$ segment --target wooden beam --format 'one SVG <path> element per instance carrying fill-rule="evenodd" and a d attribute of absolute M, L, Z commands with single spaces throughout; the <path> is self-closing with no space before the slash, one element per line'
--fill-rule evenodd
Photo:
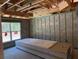
<path fill-rule="evenodd" d="M 12 3 L 8 3 L 6 4 L 13 5 Z M 20 5 L 16 5 L 18 7 L 22 7 Z"/>
<path fill-rule="evenodd" d="M 22 0 L 18 2 L 12 6 L 7 9 L 7 10 L 12 8 L 16 6 L 26 0 Z"/>
<path fill-rule="evenodd" d="M 32 16 L 32 15 L 28 13 L 18 12 L 14 11 L 16 12 L 10 11 L 5 11 L 5 10 L 1 12 L 4 14 L 13 15 L 18 16 L 27 17 Z"/>
<path fill-rule="evenodd" d="M 0 8 L 4 6 L 4 5 L 10 1 L 11 0 L 9 0 L 5 1 L 2 5 L 1 3 Z"/>
<path fill-rule="evenodd" d="M 73 3 L 69 0 L 65 0 L 71 7 L 71 3 Z"/>
<path fill-rule="evenodd" d="M 25 19 L 29 19 L 29 17 L 26 17 L 14 15 L 4 14 L 0 15 L 3 17 L 10 18 L 14 18 Z"/>
<path fill-rule="evenodd" d="M 30 6 L 29 4 L 27 5 L 27 4 L 22 7 L 17 9 L 16 11 L 20 11 Z M 41 3 L 43 0 L 41 0 L 39 1 L 32 4 L 32 5 Z"/>
<path fill-rule="evenodd" d="M 73 0 L 73 2 L 78 2 L 78 0 Z"/>
<path fill-rule="evenodd" d="M 24 9 L 20 12 L 23 12 L 27 10 L 29 10 L 33 8 L 40 7 L 40 5 L 38 4 L 36 4 L 32 6 Z"/>
<path fill-rule="evenodd" d="M 2 15 L 1 14 L 2 12 L 0 7 L 0 59 L 4 59 L 3 48 L 2 37 L 2 33 L 1 35 L 2 32 L 2 28 L 1 30 L 2 26 L 1 24 L 2 20 Z"/>
<path fill-rule="evenodd" d="M 20 11 L 24 9 L 29 7 L 31 5 L 26 5 L 28 4 L 24 5 L 23 7 L 17 9 L 16 11 Z"/>
<path fill-rule="evenodd" d="M 40 5 L 49 9 L 50 8 L 54 8 L 51 6 L 54 6 L 58 8 L 57 4 L 57 0 L 56 0 L 55 4 L 53 0 L 52 1 L 50 0 L 44 0 L 44 1 L 40 3 Z"/>
<path fill-rule="evenodd" d="M 67 2 L 64 0 L 62 2 L 58 4 L 59 10 L 60 11 L 61 11 L 65 8 L 69 6 Z"/>

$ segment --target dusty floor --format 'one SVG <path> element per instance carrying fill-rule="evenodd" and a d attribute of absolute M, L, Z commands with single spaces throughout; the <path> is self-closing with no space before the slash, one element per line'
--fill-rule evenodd
<path fill-rule="evenodd" d="M 15 48 L 15 47 L 12 48 L 4 50 L 4 59 L 43 59 L 39 57 L 31 54 L 29 53 L 27 53 Z"/>
<path fill-rule="evenodd" d="M 4 50 L 4 59 L 43 59 L 39 57 L 31 54 L 29 53 L 27 53 L 15 48 L 15 47 L 12 48 Z M 78 58 L 77 54 L 78 56 L 77 52 L 79 52 L 75 49 L 73 52 L 73 57 L 71 58 L 75 59 L 79 59 Z"/>

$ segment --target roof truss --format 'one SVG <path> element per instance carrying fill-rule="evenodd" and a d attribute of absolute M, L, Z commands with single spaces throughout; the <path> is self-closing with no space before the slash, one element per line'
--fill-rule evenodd
<path fill-rule="evenodd" d="M 66 8 L 68 6 L 72 7 L 72 4 L 74 4 L 74 3 L 79 2 L 77 0 L 0 0 L 0 8 L 2 8 L 2 11 L 4 14 L 9 14 L 9 15 L 18 15 L 18 16 L 24 16 L 24 17 L 27 17 L 28 14 L 29 16 L 33 16 L 33 14 L 32 13 L 28 13 L 28 11 L 31 11 L 31 10 L 37 9 L 37 8 L 42 8 L 42 7 L 45 7 L 45 8 L 49 9 L 49 10 L 52 9 L 52 12 L 59 12 L 59 11 L 62 11 L 63 9 L 65 9 L 65 6 L 62 6 L 62 8 L 60 8 L 60 3 L 62 3 L 63 1 L 67 2 L 68 5 L 66 5 Z M 57 9 L 57 11 L 54 11 L 53 9 Z M 6 7 L 7 4 L 7 7 Z M 76 1 L 76 2 L 75 1 Z M 62 4 L 61 4 L 62 5 Z M 5 6 L 5 7 L 4 6 Z M 60 9 L 61 9 L 61 10 Z"/>

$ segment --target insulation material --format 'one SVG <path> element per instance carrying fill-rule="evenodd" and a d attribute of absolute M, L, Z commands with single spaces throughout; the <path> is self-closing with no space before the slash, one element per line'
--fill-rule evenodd
<path fill-rule="evenodd" d="M 39 25 L 40 23 L 39 28 L 39 38 L 42 39 L 42 31 L 43 33 L 42 28 L 42 18 L 40 16 L 39 21 Z"/>
<path fill-rule="evenodd" d="M 36 18 L 35 21 L 35 26 L 36 28 L 35 29 L 36 33 L 35 34 L 36 36 L 34 37 L 38 38 L 38 18 Z"/>
<path fill-rule="evenodd" d="M 40 39 L 44 39 L 45 37 L 46 40 L 50 40 L 64 42 L 69 42 L 73 44 L 75 48 L 76 47 L 77 49 L 77 45 L 78 37 L 77 39 L 78 35 L 78 32 L 77 34 L 78 30 L 76 29 L 78 29 L 77 25 L 78 25 L 77 15 L 75 11 L 71 11 L 73 12 L 67 12 L 55 14 L 48 16 L 41 17 L 37 18 L 35 18 L 31 21 L 33 21 L 33 26 L 32 24 L 33 30 L 30 32 L 32 32 L 35 39 L 35 34 L 36 36 L 37 34 Z M 38 32 L 36 35 L 36 26 L 39 28 Z M 37 26 L 36 24 L 35 21 L 36 23 L 36 19 L 38 23 L 37 22 Z M 38 19 L 40 20 L 37 20 Z M 38 34 L 39 32 L 39 35 Z"/>
<path fill-rule="evenodd" d="M 37 34 L 39 38 L 39 19 L 37 19 Z"/>
<path fill-rule="evenodd" d="M 59 38 L 59 14 L 55 14 L 55 39 L 56 41 L 60 41 Z"/>
<path fill-rule="evenodd" d="M 37 23 L 36 24 L 37 20 L 35 17 L 34 22 L 34 26 L 35 24 L 34 29 L 35 33 L 34 31 L 35 35 L 35 38 L 37 38 L 37 27 L 36 29 Z"/>
<path fill-rule="evenodd" d="M 49 13 L 49 9 L 42 7 L 44 8 L 40 8 L 33 10 L 33 13 L 34 17 L 43 16 L 50 14 Z"/>
<path fill-rule="evenodd" d="M 46 31 L 45 29 L 46 33 L 46 39 L 49 40 L 50 40 L 50 35 L 49 37 L 50 33 L 49 23 L 49 19 L 50 19 L 48 15 L 46 18 Z"/>
<path fill-rule="evenodd" d="M 72 38 L 73 40 L 73 44 L 76 49 L 78 46 L 78 19 L 77 15 L 75 11 L 73 11 L 73 38 Z"/>
<path fill-rule="evenodd" d="M 28 20 L 22 20 L 21 23 L 21 29 L 22 27 L 21 32 L 21 37 L 22 39 L 28 37 L 29 37 L 29 27 L 27 26 L 29 26 L 28 22 L 29 24 Z"/>
<path fill-rule="evenodd" d="M 30 33 L 32 38 L 33 36 L 33 22 L 34 20 L 29 21 L 31 22 L 30 25 L 30 30 L 31 32 Z"/>
<path fill-rule="evenodd" d="M 40 23 L 40 18 L 38 18 L 38 38 L 40 38 L 40 27 L 41 29 L 40 25 L 41 21 Z"/>
<path fill-rule="evenodd" d="M 33 26 L 33 37 L 35 38 L 36 33 L 35 29 L 36 29 L 35 23 L 35 19 L 34 19 L 32 24 Z"/>
<path fill-rule="evenodd" d="M 54 30 L 55 32 L 54 27 L 54 19 L 55 21 L 54 16 L 51 15 L 50 18 L 50 35 L 51 33 L 50 37 L 51 35 L 51 40 L 55 41 L 53 40 L 55 40 L 54 37 Z"/>
<path fill-rule="evenodd" d="M 30 33 L 31 35 L 29 36 L 33 38 L 33 20 L 30 20 Z"/>
<path fill-rule="evenodd" d="M 45 29 L 46 23 L 46 18 L 44 16 L 42 19 L 42 28 L 43 34 L 42 32 L 43 36 L 43 39 L 47 39 L 45 38 L 46 34 L 45 31 L 47 30 Z"/>
<path fill-rule="evenodd" d="M 66 27 L 65 23 L 66 19 L 65 18 L 65 14 L 64 13 L 60 13 L 59 17 L 60 15 L 60 38 L 61 42 L 65 42 L 66 40 L 66 28 L 65 25 Z"/>
<path fill-rule="evenodd" d="M 72 12 L 67 12 L 66 15 L 66 26 L 67 36 L 67 40 L 68 42 L 72 42 Z"/>

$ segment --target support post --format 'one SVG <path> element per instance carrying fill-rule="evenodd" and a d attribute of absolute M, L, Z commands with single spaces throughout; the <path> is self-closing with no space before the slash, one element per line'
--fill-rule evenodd
<path fill-rule="evenodd" d="M 1 16 L 2 12 L 1 11 L 1 7 L 0 10 L 0 59 L 3 59 L 3 49 L 2 38 L 2 32 L 1 21 Z"/>

